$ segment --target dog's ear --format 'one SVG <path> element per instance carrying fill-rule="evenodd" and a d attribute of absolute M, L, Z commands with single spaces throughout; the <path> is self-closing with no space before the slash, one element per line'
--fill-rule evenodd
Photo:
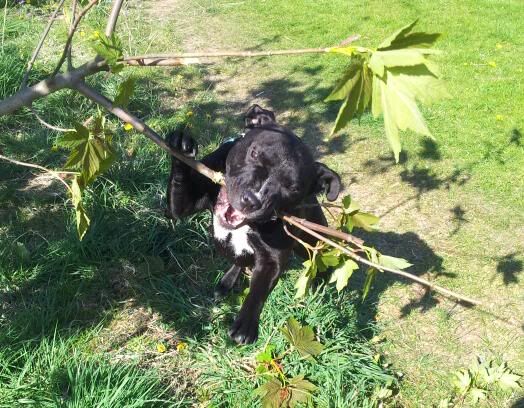
<path fill-rule="evenodd" d="M 248 110 L 245 115 L 245 127 L 250 128 L 262 126 L 271 123 L 276 123 L 276 119 L 275 115 L 272 111 L 262 108 L 257 104 L 253 104 Z"/>
<path fill-rule="evenodd" d="M 339 194 L 342 189 L 342 185 L 340 177 L 338 174 L 330 169 L 325 165 L 319 162 L 315 162 L 316 174 L 315 195 L 321 192 L 325 192 L 328 200 L 332 201 L 336 200 Z"/>

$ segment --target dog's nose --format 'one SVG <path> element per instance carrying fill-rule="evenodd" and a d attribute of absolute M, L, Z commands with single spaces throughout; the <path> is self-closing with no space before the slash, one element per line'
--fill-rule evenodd
<path fill-rule="evenodd" d="M 260 209 L 261 205 L 261 203 L 259 199 L 255 196 L 255 194 L 249 191 L 247 191 L 242 194 L 241 199 L 241 203 L 243 207 L 244 210 L 251 212 Z"/>

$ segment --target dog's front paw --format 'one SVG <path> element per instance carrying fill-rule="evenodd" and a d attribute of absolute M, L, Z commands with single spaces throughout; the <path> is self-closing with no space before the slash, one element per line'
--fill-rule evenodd
<path fill-rule="evenodd" d="M 167 139 L 169 146 L 179 151 L 188 157 L 195 158 L 197 154 L 198 150 L 197 144 L 190 134 L 188 130 L 182 130 L 178 129 L 168 134 Z"/>
<path fill-rule="evenodd" d="M 253 317 L 248 314 L 244 314 L 240 313 L 230 328 L 229 333 L 230 338 L 238 344 L 248 344 L 253 343 L 257 340 L 258 336 L 258 327 L 259 323 L 258 318 Z"/>

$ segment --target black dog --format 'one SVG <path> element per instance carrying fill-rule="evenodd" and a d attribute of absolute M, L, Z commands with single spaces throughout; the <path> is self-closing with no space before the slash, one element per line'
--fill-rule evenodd
<path fill-rule="evenodd" d="M 315 195 L 325 190 L 329 201 L 335 200 L 341 189 L 340 177 L 324 165 L 314 161 L 312 154 L 303 142 L 291 131 L 278 125 L 272 112 L 254 105 L 245 116 L 247 132 L 244 137 L 225 143 L 212 153 L 202 159 L 202 163 L 214 170 L 225 173 L 226 188 L 222 188 L 173 157 L 171 173 L 168 186 L 168 214 L 173 218 L 179 218 L 208 208 L 213 214 L 212 232 L 217 248 L 234 263 L 221 280 L 215 291 L 217 298 L 226 294 L 232 289 L 243 268 L 250 268 L 252 272 L 249 292 L 229 332 L 232 339 L 239 344 L 252 343 L 257 339 L 259 319 L 264 303 L 284 270 L 293 250 L 304 256 L 303 248 L 285 232 L 283 221 L 276 215 L 285 214 L 295 215 L 326 226 L 326 221 Z M 196 157 L 196 143 L 186 131 L 175 131 L 167 137 L 170 145 L 188 156 Z M 302 234 L 300 230 L 287 227 L 292 234 L 314 245 L 314 240 Z"/>

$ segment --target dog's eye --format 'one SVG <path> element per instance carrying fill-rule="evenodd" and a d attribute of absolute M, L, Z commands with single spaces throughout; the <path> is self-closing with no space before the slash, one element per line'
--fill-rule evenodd
<path fill-rule="evenodd" d="M 258 151 L 256 149 L 252 149 L 250 153 L 250 156 L 251 158 L 256 160 L 258 157 Z"/>

